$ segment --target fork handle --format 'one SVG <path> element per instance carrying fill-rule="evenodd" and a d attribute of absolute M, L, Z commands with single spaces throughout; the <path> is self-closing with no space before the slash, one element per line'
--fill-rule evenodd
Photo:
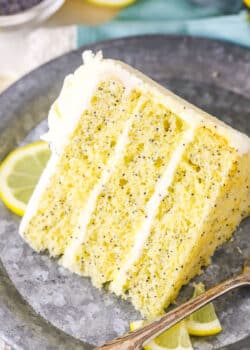
<path fill-rule="evenodd" d="M 154 338 L 186 317 L 195 311 L 204 306 L 216 298 L 237 287 L 249 284 L 249 283 L 245 278 L 244 274 L 240 274 L 221 283 L 208 290 L 202 294 L 190 300 L 164 315 L 164 316 L 149 324 L 137 330 L 124 335 L 100 347 L 96 348 L 96 350 L 138 350 L 147 342 Z"/>

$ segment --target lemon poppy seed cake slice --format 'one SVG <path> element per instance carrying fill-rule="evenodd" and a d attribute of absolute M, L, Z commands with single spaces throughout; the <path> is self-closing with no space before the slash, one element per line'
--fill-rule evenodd
<path fill-rule="evenodd" d="M 121 62 L 102 58 L 101 52 L 94 56 L 91 52 L 84 52 L 84 64 L 66 78 L 61 93 L 52 106 L 49 115 L 49 131 L 44 137 L 50 144 L 52 155 L 31 198 L 20 227 L 20 234 L 37 251 L 47 250 L 51 256 L 58 257 L 62 265 L 74 272 L 91 278 L 93 284 L 99 288 L 105 285 L 111 291 L 132 301 L 135 308 L 148 318 L 160 315 L 169 304 L 174 301 L 181 287 L 185 284 L 206 265 L 217 247 L 229 238 L 242 219 L 250 214 L 250 139 L 168 91 L 137 71 Z"/>

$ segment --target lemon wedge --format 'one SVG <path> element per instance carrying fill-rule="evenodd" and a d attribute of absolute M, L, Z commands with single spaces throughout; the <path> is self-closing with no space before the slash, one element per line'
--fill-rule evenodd
<path fill-rule="evenodd" d="M 145 350 L 191 350 L 193 349 L 187 329 L 185 323 L 185 321 L 181 321 L 154 339 L 150 341 L 143 346 Z M 140 320 L 136 321 L 130 323 L 130 328 L 132 331 L 141 327 L 147 323 L 144 321 Z"/>
<path fill-rule="evenodd" d="M 214 307 L 212 303 L 210 303 L 199 310 L 190 315 L 186 320 L 186 324 L 189 334 L 197 336 L 208 336 L 217 334 L 221 332 L 222 328 L 219 320 L 216 315 Z M 205 291 L 204 284 L 200 283 L 195 285 L 194 293 L 193 298 L 199 295 Z"/>
<path fill-rule="evenodd" d="M 0 166 L 0 197 L 6 206 L 13 212 L 21 216 L 24 214 L 26 206 L 42 172 L 43 171 L 50 156 L 50 151 L 46 142 L 38 141 L 16 149 L 7 156 Z"/>
<path fill-rule="evenodd" d="M 87 0 L 87 2 L 97 5 L 101 6 L 108 7 L 118 8 L 127 6 L 135 2 L 137 0 Z"/>

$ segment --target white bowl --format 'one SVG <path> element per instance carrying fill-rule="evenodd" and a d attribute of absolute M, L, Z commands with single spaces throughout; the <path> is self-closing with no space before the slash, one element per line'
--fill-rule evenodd
<path fill-rule="evenodd" d="M 0 15 L 0 27 L 7 29 L 19 29 L 20 27 L 31 26 L 38 24 L 48 18 L 60 8 L 64 2 L 64 0 L 43 0 L 38 4 L 28 9 L 18 13 L 11 15 Z"/>

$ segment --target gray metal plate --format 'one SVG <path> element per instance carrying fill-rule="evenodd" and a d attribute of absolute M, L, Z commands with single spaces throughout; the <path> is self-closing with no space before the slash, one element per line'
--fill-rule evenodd
<path fill-rule="evenodd" d="M 19 219 L 0 204 L 0 335 L 15 349 L 35 350 L 64 349 L 86 349 L 92 345 L 96 345 L 123 333 L 128 329 L 129 322 L 140 317 L 130 304 L 104 291 L 99 291 L 92 287 L 89 280 L 70 273 L 59 266 L 45 254 L 39 255 L 31 250 L 17 234 Z M 105 56 L 120 59 L 134 66 L 195 104 L 224 120 L 238 129 L 250 135 L 250 51 L 237 46 L 217 41 L 179 36 L 161 36 L 157 35 L 120 39 L 96 44 L 89 47 L 95 51 L 102 49 Z M 0 161 L 12 149 L 23 142 L 36 139 L 46 126 L 42 121 L 46 118 L 49 106 L 59 92 L 64 76 L 75 69 L 81 62 L 81 49 L 63 56 L 39 68 L 19 81 L 0 96 Z M 193 341 L 196 349 L 250 349 L 250 293 L 246 288 L 230 293 L 216 302 L 216 306 L 224 331 L 218 336 Z M 250 232 L 250 219 L 243 222 L 232 240 L 217 250 L 211 264 L 197 280 L 203 280 L 208 287 L 240 271 L 244 258 L 250 254 L 249 236 Z M 191 295 L 191 286 L 186 286 L 181 292 L 178 302 L 185 300 Z"/>

